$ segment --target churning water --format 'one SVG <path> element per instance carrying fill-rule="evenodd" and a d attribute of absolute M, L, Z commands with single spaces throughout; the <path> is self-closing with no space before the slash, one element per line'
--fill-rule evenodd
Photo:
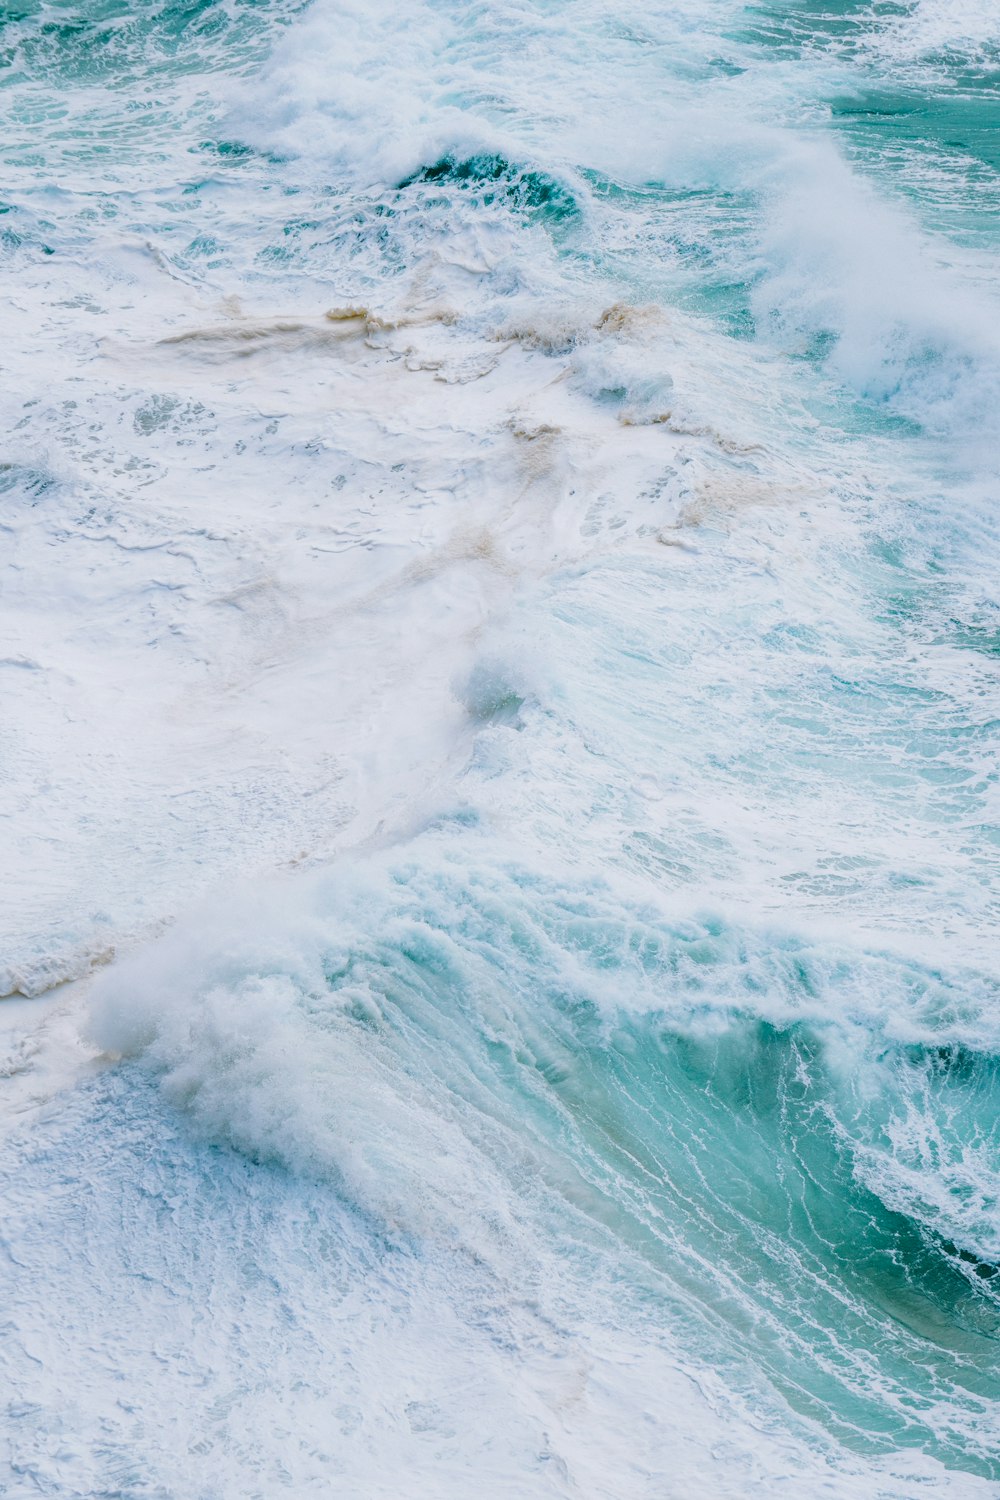
<path fill-rule="evenodd" d="M 1000 376 L 1000 14 L 985 0 L 661 0 L 637 11 L 620 0 L 311 0 L 23 0 L 0 7 L 4 269 L 0 793 L 6 842 L 0 986 L 11 1020 L 1 1070 L 3 1494 L 208 1500 L 318 1494 L 361 1500 L 990 1497 L 1000 1487 L 1000 606 L 997 599 Z"/>

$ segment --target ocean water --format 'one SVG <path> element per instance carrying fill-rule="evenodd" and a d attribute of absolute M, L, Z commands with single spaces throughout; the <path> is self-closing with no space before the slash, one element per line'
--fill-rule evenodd
<path fill-rule="evenodd" d="M 639 11 L 620 0 L 398 0 L 21 0 L 0 8 L 2 343 L 0 814 L 8 879 L 0 912 L 0 1494 L 174 1500 L 333 1495 L 349 1500 L 675 1500 L 1000 1495 L 1000 511 L 1000 13 L 984 0 L 663 0 Z"/>

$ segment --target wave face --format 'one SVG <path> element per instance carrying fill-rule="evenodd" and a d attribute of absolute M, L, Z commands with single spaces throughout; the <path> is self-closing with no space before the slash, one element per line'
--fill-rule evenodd
<path fill-rule="evenodd" d="M 25 2 L 2 13 L 4 176 L 0 247 L 11 288 L 0 519 L 7 542 L 2 799 L 16 879 L 0 918 L 0 993 L 38 997 L 72 980 L 73 1067 L 58 999 L 3 1058 L 5 1494 L 98 1495 L 602 1496 L 988 1497 L 1000 1483 L 1000 1068 L 997 513 L 1000 21 L 978 0 L 892 4 L 668 0 L 635 14 L 617 0 L 499 3 Z"/>

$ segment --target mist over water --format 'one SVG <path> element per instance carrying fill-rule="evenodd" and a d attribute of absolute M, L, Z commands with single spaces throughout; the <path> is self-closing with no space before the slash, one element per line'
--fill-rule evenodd
<path fill-rule="evenodd" d="M 19 1495 L 464 1497 L 985 1496 L 1000 1485 L 1000 1072 L 997 499 L 1000 22 L 980 0 L 768 4 L 675 0 L 633 14 L 617 0 L 517 4 L 25 3 L 0 11 L 0 87 L 5 109 L 0 244 L 8 282 L 0 503 L 4 558 L 0 801 L 11 877 L 0 919 L 0 1169 L 5 1189 L 2 1491 Z"/>

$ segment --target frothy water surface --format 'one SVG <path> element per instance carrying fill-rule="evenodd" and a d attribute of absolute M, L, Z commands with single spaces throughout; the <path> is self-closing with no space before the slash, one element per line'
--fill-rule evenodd
<path fill-rule="evenodd" d="M 878 5 L 675 0 L 633 15 L 614 0 L 519 4 L 26 3 L 3 13 L 5 344 L 2 810 L 10 838 L 0 977 L 10 1005 L 2 1073 L 7 1416 L 0 1486 L 16 1494 L 468 1496 L 985 1496 L 997 1492 L 1000 1245 L 996 516 L 998 23 L 974 0 Z"/>

